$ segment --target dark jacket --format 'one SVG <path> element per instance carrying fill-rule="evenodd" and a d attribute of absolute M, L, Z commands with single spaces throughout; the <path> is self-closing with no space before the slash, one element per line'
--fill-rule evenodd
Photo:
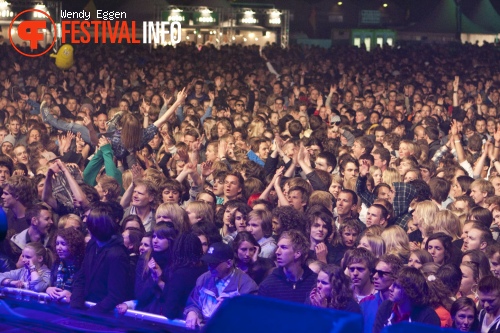
<path fill-rule="evenodd" d="M 161 296 L 163 291 L 153 279 L 148 269 L 145 273 L 145 268 L 147 265 L 146 258 L 143 254 L 137 263 L 135 281 L 135 297 L 138 301 L 136 309 L 141 311 L 158 314 L 161 314 L 162 304 Z M 171 261 L 170 251 L 166 251 L 156 252 L 152 251 L 152 258 L 154 258 L 157 264 L 162 269 L 162 281 L 166 282 L 169 273 L 169 268 Z"/>
<path fill-rule="evenodd" d="M 190 293 L 192 291 L 196 284 L 197 279 L 203 274 L 207 272 L 207 268 L 205 264 L 193 267 L 183 267 L 175 269 L 169 274 L 168 282 L 166 284 L 162 296 L 163 305 L 162 310 L 162 314 L 169 319 L 182 318 L 183 316 L 183 311 Z"/>
<path fill-rule="evenodd" d="M 477 326 L 477 332 L 481 332 L 482 325 L 487 311 L 481 310 L 479 314 L 479 322 Z M 489 333 L 500 333 L 500 319 L 495 321 L 497 322 L 496 323 L 492 325 L 492 326 L 488 332 Z"/>
<path fill-rule="evenodd" d="M 440 327 L 440 320 L 438 316 L 434 310 L 430 307 L 426 306 L 414 306 L 411 312 L 410 317 L 411 322 L 417 322 L 425 324 L 428 324 Z M 375 321 L 373 328 L 373 333 L 379 333 L 388 323 L 389 318 L 391 317 L 394 304 L 391 300 L 384 300 L 380 305 L 376 316 Z"/>
<path fill-rule="evenodd" d="M 441 144 L 439 140 L 434 140 L 436 141 L 431 142 L 429 146 L 429 151 L 428 156 L 429 160 L 431 159 L 439 148 L 441 148 Z"/>
<path fill-rule="evenodd" d="M 271 274 L 263 281 L 259 287 L 259 295 L 262 296 L 284 300 L 293 302 L 304 303 L 304 301 L 309 294 L 316 282 L 317 275 L 306 266 L 303 265 L 304 273 L 301 279 L 296 282 L 289 281 L 286 276 L 282 267 L 275 268 Z"/>
<path fill-rule="evenodd" d="M 113 310 L 119 304 L 129 299 L 131 286 L 129 280 L 130 268 L 129 257 L 123 242 L 121 235 L 114 235 L 108 243 L 101 247 L 99 247 L 95 239 L 91 239 L 86 248 L 84 260 L 81 269 L 76 273 L 71 300 L 71 306 L 77 308 L 84 308 L 85 301 L 98 303 L 89 311 L 98 312 L 108 312 Z"/>

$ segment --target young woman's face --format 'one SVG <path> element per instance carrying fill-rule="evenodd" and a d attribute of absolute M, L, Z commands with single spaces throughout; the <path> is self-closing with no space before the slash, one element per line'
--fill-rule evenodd
<path fill-rule="evenodd" d="M 464 332 L 469 332 L 475 320 L 475 312 L 473 308 L 471 307 L 465 307 L 465 308 L 458 310 L 453 319 L 455 326 L 459 331 Z"/>
<path fill-rule="evenodd" d="M 229 226 L 231 226 L 231 217 L 234 212 L 235 212 L 236 208 L 237 207 L 227 207 L 224 212 L 223 219 L 223 221 L 224 225 Z"/>
<path fill-rule="evenodd" d="M 374 186 L 376 186 L 380 184 L 382 180 L 382 171 L 380 170 L 376 170 L 372 175 L 372 176 L 374 180 Z"/>
<path fill-rule="evenodd" d="M 162 238 L 158 235 L 155 232 L 152 239 L 153 251 L 158 252 L 167 250 L 169 246 L 169 240 L 166 238 Z"/>
<path fill-rule="evenodd" d="M 338 183 L 334 182 L 332 182 L 330 186 L 329 191 L 334 197 L 336 199 L 337 199 L 340 192 L 342 188 L 342 185 Z"/>
<path fill-rule="evenodd" d="M 466 296 L 470 294 L 475 286 L 477 286 L 477 281 L 475 281 L 473 274 L 472 268 L 462 265 L 461 264 L 460 269 L 462 273 L 462 278 L 460 287 L 459 291 L 461 292 L 463 296 Z"/>
<path fill-rule="evenodd" d="M 404 177 L 404 182 L 407 183 L 413 180 L 418 179 L 418 174 L 416 172 L 412 171 L 407 171 Z"/>
<path fill-rule="evenodd" d="M 408 262 L 408 266 L 411 267 L 413 267 L 419 269 L 423 266 L 421 265 L 423 265 L 418 257 L 413 253 L 412 253 L 409 258 Z"/>
<path fill-rule="evenodd" d="M 251 243 L 247 241 L 243 241 L 238 248 L 238 259 L 242 262 L 246 264 L 250 263 L 251 262 L 256 250 L 255 246 Z"/>
<path fill-rule="evenodd" d="M 58 256 L 61 260 L 69 259 L 71 256 L 69 245 L 66 241 L 65 239 L 60 236 L 57 236 L 55 246 L 56 244 L 56 252 Z"/>
<path fill-rule="evenodd" d="M 444 263 L 445 257 L 445 250 L 443 245 L 440 240 L 435 239 L 428 242 L 427 249 L 427 250 L 431 255 L 433 258 L 434 263 L 441 265 Z"/>
<path fill-rule="evenodd" d="M 28 266 L 32 264 L 37 265 L 41 264 L 43 261 L 43 257 L 37 256 L 34 250 L 30 247 L 25 247 L 22 252 L 21 258 L 22 262 L 25 266 Z"/>
<path fill-rule="evenodd" d="M 140 226 L 139 222 L 134 220 L 129 220 L 131 221 L 126 222 L 125 229 L 132 228 L 139 230 L 141 229 Z"/>
<path fill-rule="evenodd" d="M 368 240 L 366 236 L 364 236 L 360 239 L 359 243 L 358 248 L 364 248 L 370 251 L 372 251 L 372 250 L 369 244 Z"/>
<path fill-rule="evenodd" d="M 322 298 L 331 297 L 332 293 L 332 286 L 329 280 L 328 274 L 322 271 L 321 270 L 318 274 L 316 287 Z"/>
<path fill-rule="evenodd" d="M 450 192 L 450 196 L 453 198 L 455 198 L 463 195 L 463 191 L 461 187 L 456 178 L 454 178 L 452 182 L 452 184 Z"/>
<path fill-rule="evenodd" d="M 208 252 L 208 247 L 209 243 L 207 237 L 204 235 L 199 235 L 198 238 L 199 238 L 202 245 L 203 254 L 206 254 L 207 250 Z"/>
<path fill-rule="evenodd" d="M 142 255 L 146 252 L 151 248 L 151 241 L 152 241 L 151 237 L 143 237 L 140 244 L 139 249 L 139 254 Z"/>

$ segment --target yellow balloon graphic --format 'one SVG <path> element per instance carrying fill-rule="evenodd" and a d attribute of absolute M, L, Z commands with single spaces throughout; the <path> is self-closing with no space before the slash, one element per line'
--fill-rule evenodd
<path fill-rule="evenodd" d="M 62 46 L 61 47 L 57 53 L 58 54 L 51 54 L 50 57 L 56 59 L 55 62 L 56 65 L 59 69 L 66 70 L 72 67 L 74 63 L 74 50 L 72 46 L 68 44 L 66 44 Z"/>

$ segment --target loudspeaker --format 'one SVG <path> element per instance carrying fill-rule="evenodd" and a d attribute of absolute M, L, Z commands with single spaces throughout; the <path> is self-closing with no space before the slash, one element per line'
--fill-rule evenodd
<path fill-rule="evenodd" d="M 348 333 L 363 332 L 363 319 L 361 314 L 351 313 L 321 308 L 295 303 L 249 295 L 245 295 L 225 300 L 219 309 L 207 323 L 204 329 L 205 333 L 277 333 L 281 332 L 292 333 L 318 332 L 331 333 Z"/>

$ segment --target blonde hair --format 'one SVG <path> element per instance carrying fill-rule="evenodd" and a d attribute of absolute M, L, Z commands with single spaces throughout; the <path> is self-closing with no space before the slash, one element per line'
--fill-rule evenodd
<path fill-rule="evenodd" d="M 343 177 L 342 177 L 338 174 L 332 174 L 331 177 L 331 182 L 334 183 L 341 185 L 343 188 Z"/>
<path fill-rule="evenodd" d="M 386 247 L 386 254 L 392 254 L 397 255 L 404 258 L 408 258 L 410 254 L 410 248 L 409 239 L 407 233 L 400 227 L 396 225 L 388 227 L 384 229 L 381 235 L 385 243 Z"/>
<path fill-rule="evenodd" d="M 82 225 L 82 220 L 78 215 L 74 214 L 67 214 L 59 218 L 58 225 L 58 229 L 65 229 L 68 222 L 68 221 L 72 220 L 77 222 L 80 228 Z"/>
<path fill-rule="evenodd" d="M 387 169 L 383 171 L 382 178 L 382 182 L 387 184 L 393 188 L 393 183 L 402 181 L 401 176 L 398 171 L 394 168 L 387 168 Z"/>
<path fill-rule="evenodd" d="M 132 183 L 133 179 L 131 170 L 129 168 L 122 173 L 122 184 L 124 189 L 128 189 L 128 188 Z"/>
<path fill-rule="evenodd" d="M 181 208 L 178 204 L 168 203 L 162 203 L 156 210 L 156 217 L 161 216 L 159 215 L 164 215 L 171 219 L 171 220 L 174 225 L 176 230 L 178 230 L 180 234 L 185 233 L 190 231 L 190 225 L 189 218 L 185 210 Z"/>
<path fill-rule="evenodd" d="M 313 189 L 311 185 L 308 181 L 303 179 L 299 177 L 293 177 L 295 178 L 291 178 L 286 181 L 285 184 L 288 184 L 289 188 L 291 188 L 295 186 L 299 186 L 305 189 L 309 196 L 313 191 Z"/>
<path fill-rule="evenodd" d="M 376 258 L 380 258 L 384 253 L 385 255 L 386 249 L 385 242 L 382 236 L 374 234 L 375 233 L 365 233 L 359 238 L 361 241 L 361 238 L 366 237 L 368 244 L 370 248 L 370 252 L 372 252 Z"/>
<path fill-rule="evenodd" d="M 248 127 L 248 136 L 249 138 L 256 137 L 262 137 L 264 132 L 265 132 L 265 123 L 262 119 L 258 118 L 254 118 Z"/>
<path fill-rule="evenodd" d="M 313 192 L 312 193 L 309 198 L 308 205 L 309 207 L 318 204 L 323 206 L 330 210 L 333 208 L 333 202 L 334 198 L 332 194 L 328 192 L 318 190 Z"/>
<path fill-rule="evenodd" d="M 439 209 L 435 203 L 429 200 L 419 202 L 416 204 L 413 216 L 414 220 L 417 213 L 420 219 L 421 220 L 417 221 L 419 228 L 422 232 L 423 237 L 427 237 L 429 235 L 433 233 L 434 226 L 434 222 Z"/>
<path fill-rule="evenodd" d="M 214 221 L 214 212 L 211 205 L 203 201 L 192 201 L 187 203 L 186 208 L 186 209 L 190 209 L 196 216 L 196 218 L 203 218 L 213 223 Z"/>
<path fill-rule="evenodd" d="M 460 220 L 458 216 L 452 212 L 448 210 L 443 210 L 438 212 L 435 216 L 434 233 L 442 232 L 450 236 L 455 240 L 459 239 L 462 233 L 461 230 L 461 224 Z"/>
<path fill-rule="evenodd" d="M 159 187 L 166 179 L 165 175 L 160 171 L 156 169 L 152 168 L 149 168 L 144 171 L 143 178 L 150 181 Z"/>

